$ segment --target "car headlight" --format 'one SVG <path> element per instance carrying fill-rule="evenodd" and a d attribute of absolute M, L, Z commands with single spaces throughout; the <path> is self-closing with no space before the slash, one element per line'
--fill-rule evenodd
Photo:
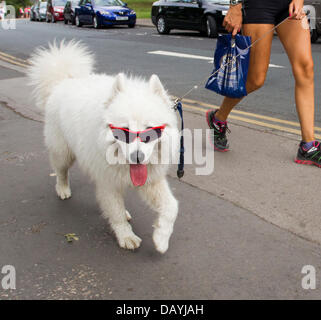
<path fill-rule="evenodd" d="M 137 13 L 133 10 L 129 13 L 132 15 L 136 14 Z"/>
<path fill-rule="evenodd" d="M 99 11 L 101 13 L 99 14 L 106 15 L 110 15 L 112 14 L 108 11 L 103 10 Z"/>

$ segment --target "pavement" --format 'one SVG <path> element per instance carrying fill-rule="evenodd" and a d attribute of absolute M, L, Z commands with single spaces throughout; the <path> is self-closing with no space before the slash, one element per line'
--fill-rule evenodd
<path fill-rule="evenodd" d="M 151 19 L 137 19 L 136 25 L 138 26 L 145 27 L 154 27 L 153 23 L 152 23 Z"/>
<path fill-rule="evenodd" d="M 230 127 L 231 152 L 214 154 L 215 170 L 210 176 L 195 176 L 195 165 L 187 165 L 184 178 L 179 181 L 175 175 L 176 168 L 172 168 L 169 179 L 172 188 L 180 203 L 180 211 L 168 252 L 164 255 L 158 254 L 153 247 L 152 236 L 153 213 L 130 192 L 126 196 L 127 207 L 133 216 L 133 228 L 143 240 L 142 247 L 135 252 L 127 252 L 118 247 L 106 222 L 102 219 L 95 199 L 94 188 L 76 166 L 71 171 L 73 197 L 67 201 L 58 200 L 54 191 L 55 179 L 50 168 L 42 136 L 43 114 L 33 106 L 23 66 L 34 43 L 23 43 L 24 50 L 11 44 L 21 37 L 18 33 L 10 39 L 3 38 L 1 50 L 7 54 L 6 61 L 0 57 L 0 174 L 1 178 L 0 193 L 0 265 L 13 264 L 17 271 L 17 289 L 10 291 L 0 290 L 0 298 L 9 299 L 265 299 L 319 299 L 321 289 L 317 282 L 317 290 L 304 290 L 301 286 L 303 265 L 313 265 L 318 273 L 321 267 L 321 241 L 318 168 L 297 165 L 293 162 L 299 139 L 297 126 L 285 118 L 282 110 L 269 119 L 265 112 L 258 112 L 265 106 L 263 98 L 257 109 L 250 109 L 251 104 L 233 112 Z M 209 104 L 204 90 L 200 90 L 184 101 L 185 127 L 193 129 L 206 129 L 204 113 L 217 102 Z M 114 52 L 127 57 L 130 65 L 131 57 L 124 54 L 124 48 L 131 48 L 132 42 L 117 41 L 115 34 L 104 43 L 111 45 L 109 53 L 113 56 L 113 72 L 125 67 L 114 57 Z M 139 46 L 131 49 L 137 51 L 135 68 L 146 66 L 152 61 L 143 63 L 140 55 L 147 36 L 145 35 Z M 93 38 L 102 40 L 105 35 L 94 30 L 83 30 L 83 40 L 88 41 Z M 144 72 L 148 73 L 152 69 L 162 72 L 158 56 Z M 79 241 L 67 243 L 63 235 L 67 233 L 77 233 Z M 89 42 L 96 48 L 98 60 L 104 61 L 98 42 Z M 51 35 L 51 29 L 41 29 L 38 34 Z M 174 74 L 172 81 L 179 83 L 184 80 Z M 273 69 L 271 76 L 285 71 Z M 141 28 L 136 33 L 151 32 Z M 272 61 L 284 65 L 283 59 Z M 269 85 L 266 91 L 276 91 Z M 62 26 L 55 27 L 56 35 Z M 317 46 L 314 54 L 320 54 Z"/>

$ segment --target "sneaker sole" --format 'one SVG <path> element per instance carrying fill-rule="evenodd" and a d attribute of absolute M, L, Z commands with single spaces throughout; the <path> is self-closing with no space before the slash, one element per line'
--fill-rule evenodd
<path fill-rule="evenodd" d="M 210 136 L 209 137 L 209 141 L 210 143 L 213 147 L 215 151 L 223 152 L 227 152 L 230 150 L 226 148 L 225 149 L 217 148 L 213 143 Z M 212 112 L 212 110 L 208 110 L 206 113 L 206 120 L 208 125 L 210 129 L 213 129 L 210 124 L 209 117 L 210 112 Z"/>
<path fill-rule="evenodd" d="M 295 163 L 300 164 L 309 165 L 313 165 L 318 167 L 321 168 L 321 165 L 313 161 L 309 160 L 305 160 L 295 159 Z"/>

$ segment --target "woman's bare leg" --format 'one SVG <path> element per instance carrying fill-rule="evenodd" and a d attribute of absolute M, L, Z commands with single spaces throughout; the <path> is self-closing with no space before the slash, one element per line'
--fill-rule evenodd
<path fill-rule="evenodd" d="M 310 142 L 314 140 L 314 109 L 315 105 L 314 98 L 314 75 L 312 54 L 311 50 L 310 33 L 308 29 L 304 29 L 301 20 L 288 20 L 277 28 L 278 35 L 286 51 L 292 66 L 293 74 L 295 78 L 295 96 L 297 111 L 301 126 L 302 140 L 306 142 Z"/>
<path fill-rule="evenodd" d="M 267 71 L 269 65 L 273 33 L 272 31 L 265 37 L 251 48 L 250 61 L 247 81 L 246 86 L 247 92 L 250 93 L 262 87 L 265 81 Z M 264 34 L 273 28 L 273 24 L 244 24 L 243 27 L 243 35 L 250 36 L 252 39 L 252 43 L 262 36 Z M 243 99 L 238 99 L 225 97 L 223 102 L 218 112 L 216 113 L 215 117 L 220 120 L 225 121 L 233 108 Z"/>

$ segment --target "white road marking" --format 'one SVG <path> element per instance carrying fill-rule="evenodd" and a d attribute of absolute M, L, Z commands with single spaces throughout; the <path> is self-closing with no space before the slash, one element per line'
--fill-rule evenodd
<path fill-rule="evenodd" d="M 147 53 L 151 54 L 162 55 L 166 56 L 170 56 L 183 58 L 196 59 L 209 61 L 207 60 L 213 60 L 213 58 L 208 57 L 204 56 L 188 54 L 175 52 L 166 51 L 162 51 L 158 50 L 160 51 L 150 51 Z"/>
<path fill-rule="evenodd" d="M 157 51 L 150 51 L 146 53 L 151 54 L 168 56 L 183 58 L 193 59 L 204 60 L 209 61 L 209 63 L 212 63 L 214 58 L 210 57 L 198 55 L 195 55 L 183 53 L 167 51 L 163 51 L 159 50 Z M 269 64 L 269 67 L 274 68 L 285 68 L 284 66 L 272 64 Z"/>

